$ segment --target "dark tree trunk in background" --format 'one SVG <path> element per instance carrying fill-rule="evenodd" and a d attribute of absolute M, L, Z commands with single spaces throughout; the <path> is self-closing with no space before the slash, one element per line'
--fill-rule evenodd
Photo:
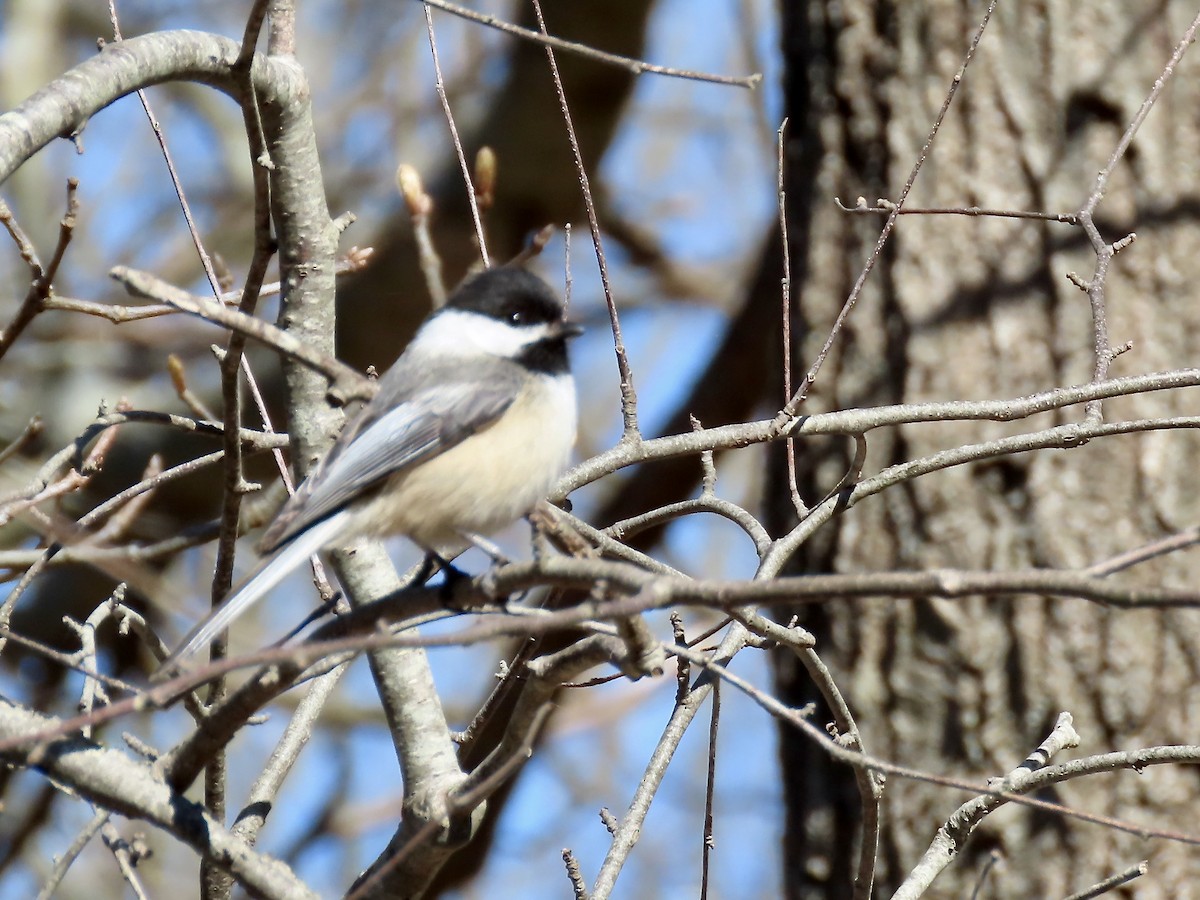
<path fill-rule="evenodd" d="M 583 199 L 543 46 L 513 38 L 507 82 L 488 102 L 490 113 L 477 129 L 461 136 L 470 163 L 481 146 L 492 146 L 499 160 L 495 207 L 487 222 L 489 248 L 495 264 L 511 259 L 531 233 L 546 226 L 582 220 Z M 354 365 L 383 367 L 391 362 L 403 346 L 392 329 L 379 329 L 378 309 L 386 308 L 398 332 L 412 333 L 430 308 L 419 264 L 407 210 L 377 240 L 373 264 L 338 290 L 339 355 Z M 583 157 L 589 168 L 597 167 L 616 131 L 635 77 L 627 70 L 560 52 L 556 57 Z M 653 4 L 646 0 L 577 0 L 563 4 L 546 4 L 546 28 L 556 36 L 634 58 L 642 57 L 647 20 Z M 447 287 L 452 287 L 479 258 L 463 178 L 456 158 L 448 154 L 442 171 L 422 173 L 436 205 L 430 229 L 442 259 Z M 518 25 L 535 30 L 538 26 L 530 4 L 520 4 Z"/>
<path fill-rule="evenodd" d="M 1025 596 L 1011 599 L 838 601 L 797 610 L 850 702 L 869 752 L 932 772 L 980 779 L 1009 771 L 1044 739 L 1060 710 L 1071 711 L 1083 741 L 1075 755 L 1196 740 L 1200 620 L 1195 612 L 1107 610 L 1081 601 Z M 1014 397 L 1091 378 L 1091 323 L 1087 298 L 1067 281 L 1066 272 L 1089 277 L 1095 261 L 1076 227 L 1028 220 L 905 217 L 820 378 L 806 411 L 900 402 Z M 897 196 L 984 11 L 983 4 L 951 0 L 909 2 L 781 3 L 790 137 L 787 158 L 799 372 L 806 370 L 869 252 L 883 219 L 840 214 L 832 201 Z M 1196 10 L 1183 2 L 1002 2 L 909 201 L 914 206 L 982 206 L 1067 212 L 1077 210 Z M 1021 455 L 935 473 L 862 502 L 825 529 L 797 561 L 798 572 L 1081 567 L 1196 523 L 1197 436 L 1181 431 L 1099 439 L 1077 450 Z M 1111 369 L 1114 377 L 1196 364 L 1200 331 L 1193 287 L 1200 272 L 1197 59 L 1188 58 L 1110 184 L 1098 221 L 1108 241 L 1137 229 L 1139 242 L 1115 260 L 1108 282 L 1112 342 L 1135 344 Z M 963 857 L 934 884 L 938 896 L 969 897 L 992 849 L 1004 855 L 981 897 L 1063 897 L 1149 855 L 1156 877 L 1139 882 L 1138 897 L 1183 896 L 1200 874 L 1195 850 L 1012 807 L 984 821 Z M 793 730 L 779 738 L 787 788 L 786 881 L 789 897 L 849 897 L 861 814 L 853 778 Z M 1200 784 L 1193 769 L 1165 768 L 1073 781 L 1045 798 L 1138 823 L 1194 831 Z M 886 786 L 877 896 L 888 896 L 965 795 L 893 777 Z M 1032 422 L 928 425 L 870 433 L 867 472 L 943 449 L 1045 426 L 1048 416 Z M 843 474 L 848 446 L 798 443 L 804 497 L 818 500 Z M 1170 555 L 1137 570 L 1146 584 L 1195 585 L 1199 559 L 1194 552 Z M 1184 394 L 1164 394 L 1107 402 L 1110 418 L 1181 414 Z M 781 654 L 776 677 L 784 699 L 798 706 L 816 698 L 805 672 Z M 776 531 L 795 520 L 778 454 L 769 499 Z"/>

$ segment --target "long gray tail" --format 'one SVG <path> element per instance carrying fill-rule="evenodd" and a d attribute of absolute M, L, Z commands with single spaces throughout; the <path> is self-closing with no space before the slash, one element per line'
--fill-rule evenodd
<path fill-rule="evenodd" d="M 343 510 L 315 524 L 297 536 L 272 556 L 262 562 L 241 587 L 232 592 L 189 632 L 182 643 L 160 667 L 159 673 L 165 675 L 184 666 L 190 657 L 207 645 L 222 631 L 313 554 L 334 542 L 348 525 L 348 514 Z"/>

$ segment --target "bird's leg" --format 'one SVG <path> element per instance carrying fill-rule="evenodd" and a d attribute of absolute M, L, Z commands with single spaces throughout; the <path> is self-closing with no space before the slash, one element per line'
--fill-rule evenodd
<path fill-rule="evenodd" d="M 443 572 L 444 580 L 440 588 L 441 599 L 444 607 L 459 612 L 467 611 L 467 607 L 455 601 L 456 586 L 472 577 L 457 567 L 450 561 L 434 550 L 426 549 L 424 560 L 413 582 L 415 584 L 424 584 L 439 571 Z"/>
<path fill-rule="evenodd" d="M 460 533 L 463 539 L 467 540 L 491 558 L 494 567 L 502 566 L 511 563 L 511 559 L 507 557 L 497 545 L 476 533 Z M 506 611 L 510 611 L 511 606 L 520 605 L 527 595 L 528 591 L 523 591 L 516 595 L 506 595 L 501 604 Z"/>
<path fill-rule="evenodd" d="M 438 568 L 443 574 L 447 582 L 466 580 L 470 580 L 471 576 L 468 573 L 454 565 L 451 561 L 434 552 L 433 558 Z"/>
<path fill-rule="evenodd" d="M 506 565 L 512 562 L 494 543 L 475 533 L 460 532 L 460 536 L 472 544 L 490 557 L 494 567 Z M 521 604 L 529 592 L 523 591 L 518 594 L 505 596 L 501 603 L 506 611 L 510 611 L 510 607 Z"/>
<path fill-rule="evenodd" d="M 415 575 L 412 584 L 424 584 L 438 571 L 448 566 L 448 563 L 435 552 L 427 550 L 420 568 Z"/>

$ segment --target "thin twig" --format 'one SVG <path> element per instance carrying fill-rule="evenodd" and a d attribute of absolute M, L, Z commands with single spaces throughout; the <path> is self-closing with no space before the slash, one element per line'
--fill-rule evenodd
<path fill-rule="evenodd" d="M 562 851 L 562 857 L 566 868 L 566 872 L 572 887 L 574 900 L 589 900 L 589 895 L 578 862 L 569 848 Z"/>
<path fill-rule="evenodd" d="M 136 867 L 146 851 L 144 847 L 136 848 L 124 839 L 111 821 L 106 821 L 101 828 L 102 839 L 113 855 L 123 878 L 128 885 L 135 900 L 149 900 L 149 896 L 136 872 Z"/>
<path fill-rule="evenodd" d="M 20 256 L 30 270 L 32 279 L 36 280 L 44 271 L 35 247 L 28 235 L 20 225 L 5 201 L 0 200 L 0 222 L 9 233 L 17 247 Z"/>
<path fill-rule="evenodd" d="M 1141 563 L 1200 543 L 1200 526 L 1195 526 L 1179 533 L 1162 538 L 1095 564 L 1085 570 L 1089 575 L 1106 576 L 1132 567 Z"/>
<path fill-rule="evenodd" d="M 588 45 L 557 38 L 543 31 L 539 33 L 443 0 L 421 0 L 425 5 L 435 7 L 443 11 L 524 39 L 543 44 L 549 49 L 557 49 L 597 61 L 621 67 L 635 74 L 651 74 L 737 86 L 752 89 L 763 79 L 759 72 L 748 76 L 724 76 L 654 65 L 638 60 L 602 51 Z"/>
<path fill-rule="evenodd" d="M 110 276 L 122 284 L 133 294 L 166 303 L 177 309 L 200 317 L 263 343 L 282 354 L 293 358 L 325 376 L 330 380 L 333 390 L 346 399 L 374 393 L 373 383 L 355 370 L 333 357 L 327 356 L 286 332 L 269 323 L 218 303 L 201 298 L 176 287 L 148 273 L 117 265 L 110 272 Z"/>
<path fill-rule="evenodd" d="M 686 516 L 698 513 L 711 513 L 725 518 L 739 526 L 753 541 L 757 555 L 761 558 L 769 549 L 771 538 L 765 528 L 750 512 L 734 503 L 712 496 L 704 496 L 694 499 L 681 501 L 656 508 L 646 513 L 616 522 L 604 529 L 605 533 L 618 540 L 626 540 L 646 530 Z"/>
<path fill-rule="evenodd" d="M 7 445 L 0 450 L 0 465 L 22 452 L 29 443 L 44 431 L 44 423 L 40 416 L 35 415 L 30 420 L 20 434 Z"/>
<path fill-rule="evenodd" d="M 247 801 L 232 828 L 233 833 L 253 844 L 276 800 L 277 795 L 285 779 L 291 772 L 301 752 L 308 743 L 317 718 L 348 668 L 343 664 L 314 680 L 298 705 L 269 759 L 248 794 Z"/>
<path fill-rule="evenodd" d="M 168 355 L 166 362 L 168 373 L 178 397 L 197 417 L 208 420 L 214 420 L 216 416 L 203 400 L 191 390 L 188 384 L 185 364 L 178 356 L 173 353 Z"/>
<path fill-rule="evenodd" d="M 49 900 L 53 896 L 72 865 L 95 836 L 108 821 L 112 814 L 109 810 L 99 810 L 93 818 L 79 833 L 68 849 L 57 859 L 54 868 L 44 883 L 35 900 Z"/>
<path fill-rule="evenodd" d="M 138 306 L 123 306 L 67 297 L 55 294 L 44 302 L 44 309 L 74 312 L 106 319 L 114 324 L 119 324 L 178 313 L 179 309 L 166 304 Z M 339 258 L 335 266 L 336 274 L 350 274 L 363 270 L 373 254 L 373 249 L 352 247 L 345 256 Z M 223 304 L 236 304 L 245 289 L 240 289 L 223 292 L 218 299 Z M 264 284 L 259 293 L 260 298 L 277 295 L 283 289 L 278 281 Z"/>
<path fill-rule="evenodd" d="M 714 847 L 714 809 L 717 745 L 721 700 L 719 681 L 713 683 L 711 715 L 709 725 L 702 850 L 700 900 L 707 900 L 709 887 L 711 853 Z"/>
<path fill-rule="evenodd" d="M 1080 223 L 1096 256 L 1096 264 L 1091 279 L 1083 285 L 1089 299 L 1093 321 L 1093 348 L 1094 356 L 1093 381 L 1098 382 L 1106 378 L 1112 361 L 1117 354 L 1112 348 L 1108 332 L 1106 286 L 1108 271 L 1112 258 L 1134 238 L 1132 234 L 1115 244 L 1109 244 L 1100 233 L 1094 219 L 1094 214 L 1103 197 L 1112 173 L 1129 148 L 1134 137 L 1158 99 L 1180 60 L 1193 42 L 1200 27 L 1200 13 L 1197 13 L 1137 112 L 1115 147 L 1107 163 L 1097 175 L 1092 191 L 1077 215 Z M 1103 415 L 1101 401 L 1095 400 L 1087 405 L 1086 416 L 1088 422 L 1100 422 Z"/>
<path fill-rule="evenodd" d="M 17 603 L 32 582 L 42 570 L 61 545 L 55 542 L 45 549 L 0 604 L 0 653 L 3 649 L 7 638 L 8 624 Z M 93 475 L 101 469 L 106 455 L 116 438 L 117 431 L 114 429 L 102 434 L 85 459 L 68 472 L 59 480 L 58 485 L 68 485 L 77 490 L 87 484 Z M 48 485 L 45 490 L 53 490 L 54 486 Z"/>
<path fill-rule="evenodd" d="M 6 204 L 0 201 L 0 218 L 16 242 L 22 257 L 28 264 L 31 274 L 31 283 L 24 299 L 9 326 L 0 332 L 0 357 L 4 356 L 19 336 L 38 314 L 44 311 L 53 291 L 53 282 L 72 237 L 77 220 L 78 206 L 77 194 L 78 180 L 70 177 L 67 181 L 67 210 L 60 224 L 59 236 L 50 264 L 43 268 L 31 243 L 16 221 Z"/>
<path fill-rule="evenodd" d="M 245 479 L 241 443 L 237 436 L 242 420 L 240 377 L 243 372 L 265 432 L 275 431 L 245 351 L 247 335 L 232 330 L 220 361 L 220 369 L 224 432 L 224 478 L 219 528 L 209 596 L 214 609 L 226 598 L 232 586 L 242 500 L 245 494 L 258 488 Z M 248 142 L 254 195 L 253 252 L 237 311 L 252 319 L 275 247 L 271 229 L 271 197 L 270 172 L 275 168 L 269 153 L 252 74 L 253 55 L 268 8 L 268 0 L 256 0 L 249 15 L 238 57 L 232 68 L 240 90 L 239 101 Z M 204 771 L 204 804 L 219 821 L 226 816 L 228 761 L 222 750 L 214 753 Z M 199 875 L 203 897 L 215 900 L 227 900 L 231 893 L 232 877 L 210 859 L 203 859 Z M 288 32 L 295 22 L 287 16 L 288 4 L 278 4 L 271 26 L 273 49 L 291 37 L 276 38 L 276 32 Z M 224 679 L 211 681 L 206 701 L 210 707 L 219 703 L 228 691 Z M 276 468 L 290 493 L 293 489 L 289 469 L 280 449 L 273 452 Z M 219 660 L 227 654 L 227 634 L 216 635 L 210 645 L 210 658 Z M 214 298 L 220 298 L 220 285 L 209 278 Z M 194 233 L 199 251 L 203 254 L 198 234 Z"/>
<path fill-rule="evenodd" d="M 874 206 L 870 206 L 863 197 L 857 198 L 854 206 L 847 206 L 840 199 L 835 197 L 835 203 L 842 212 L 854 214 L 874 214 L 889 215 L 895 211 L 900 215 L 922 215 L 926 216 L 949 215 L 972 217 L 1014 218 L 1057 222 L 1072 225 L 1078 225 L 1078 217 L 1076 213 L 1067 214 L 977 207 L 947 207 L 943 208 L 913 207 L 897 208 L 896 204 L 880 198 Z"/>
<path fill-rule="evenodd" d="M 669 652 L 686 656 L 693 665 L 702 665 L 706 671 L 685 698 L 674 706 L 670 717 L 644 769 L 625 814 L 617 824 L 609 850 L 592 886 L 592 896 L 598 900 L 607 900 L 611 895 L 620 872 L 639 838 L 643 824 L 681 740 L 715 685 L 714 677 L 726 671 L 725 664 L 745 647 L 750 634 L 739 624 L 735 624 L 724 637 L 719 646 L 709 653 L 698 653 L 687 648 L 668 647 Z"/>
<path fill-rule="evenodd" d="M 552 46 L 547 44 L 546 53 L 581 187 L 612 330 L 620 380 L 622 415 L 624 427 L 622 442 L 635 442 L 641 438 L 638 425 L 637 400 L 632 371 L 622 336 L 617 308 L 612 293 L 596 210 L 591 191 L 589 179 L 579 145 Z M 532 1 L 542 35 L 548 35 L 539 0 Z"/>
<path fill-rule="evenodd" d="M 431 301 L 432 309 L 438 309 L 445 305 L 447 295 L 442 275 L 442 261 L 433 241 L 430 229 L 430 216 L 434 208 L 434 200 L 425 190 L 418 170 L 412 165 L 403 162 L 397 168 L 395 182 L 408 208 L 418 255 L 419 264 Z"/>
<path fill-rule="evenodd" d="M 862 833 L 859 850 L 859 864 L 855 875 L 854 900 L 870 900 L 873 891 L 876 861 L 881 833 L 881 798 L 884 780 L 878 774 L 864 769 L 855 769 L 855 777 L 859 791 L 863 814 Z M 862 737 L 852 713 L 830 671 L 812 645 L 812 636 L 802 632 L 792 637 L 796 630 L 788 629 L 789 643 L 831 710 L 840 742 L 848 748 L 866 752 Z"/>
<path fill-rule="evenodd" d="M 1091 900 L 1132 881 L 1148 873 L 1148 861 L 1144 860 L 1139 863 L 1096 884 L 1089 888 L 1069 896 L 1064 900 Z"/>
<path fill-rule="evenodd" d="M 785 406 L 792 395 L 791 274 L 790 252 L 786 211 L 786 196 L 784 180 L 785 170 L 785 140 L 788 121 L 785 117 L 777 131 L 777 191 L 780 238 L 782 246 L 781 313 L 783 356 L 783 399 Z M 799 494 L 795 453 L 795 440 L 789 437 L 785 443 L 788 482 L 791 499 L 798 516 L 802 519 L 807 513 L 807 507 Z"/>
<path fill-rule="evenodd" d="M 188 229 L 207 279 L 216 294 L 220 294 L 219 281 L 211 259 L 202 242 L 165 137 L 163 130 L 151 106 L 144 90 L 139 89 L 136 93 L 157 142 Z M 109 0 L 108 6 L 110 22 L 115 40 L 119 42 L 124 40 L 121 30 L 114 0 Z"/>
<path fill-rule="evenodd" d="M 427 2 L 424 9 L 427 31 L 435 75 L 435 87 L 449 130 L 453 146 L 460 165 L 483 265 L 486 268 L 491 267 L 486 245 L 486 240 L 470 169 L 460 138 L 446 92 L 437 47 L 431 11 Z"/>
<path fill-rule="evenodd" d="M 552 501 L 559 501 L 575 490 L 625 466 L 712 450 L 737 448 L 794 435 L 864 434 L 876 428 L 923 423 L 962 421 L 1013 421 L 1096 399 L 1136 395 L 1144 392 L 1200 386 L 1200 367 L 1120 378 L 1052 390 L 1017 398 L 974 401 L 945 401 L 917 404 L 901 404 L 814 414 L 788 420 L 782 430 L 774 419 L 679 433 L 630 445 L 619 444 L 583 462 L 564 475 L 549 496 Z M 1074 444 L 1104 433 L 1103 426 L 1081 425 L 1058 433 L 1075 435 Z M 999 451 L 1011 446 L 1010 438 L 988 443 Z M 1133 430 L 1150 428 L 1149 421 Z M 1169 427 L 1168 420 L 1160 420 L 1160 427 Z M 1034 440 L 1027 434 L 1023 440 Z"/>
<path fill-rule="evenodd" d="M 1003 860 L 1003 854 L 998 848 L 994 848 L 988 855 L 983 867 L 979 874 L 973 889 L 970 900 L 981 900 L 986 885 L 991 874 L 999 863 Z"/>
<path fill-rule="evenodd" d="M 987 815 L 1007 802 L 1001 794 L 1024 793 L 1036 772 L 1044 767 L 1062 750 L 1079 746 L 1080 738 L 1073 727 L 1071 714 L 1061 712 L 1051 733 L 1022 763 L 1007 774 L 997 786 L 998 791 L 981 795 L 961 805 L 938 830 L 933 841 L 893 896 L 892 900 L 916 900 L 923 895 L 938 875 L 959 856 L 967 844 L 968 838 Z"/>
<path fill-rule="evenodd" d="M 984 16 L 974 35 L 963 60 L 952 81 L 946 96 L 895 205 L 888 217 L 869 257 L 836 319 L 825 342 L 797 391 L 787 402 L 775 419 L 780 427 L 797 414 L 845 322 L 854 308 L 869 276 L 878 261 L 894 227 L 897 217 L 927 158 L 944 119 L 978 47 L 999 0 L 991 0 Z"/>

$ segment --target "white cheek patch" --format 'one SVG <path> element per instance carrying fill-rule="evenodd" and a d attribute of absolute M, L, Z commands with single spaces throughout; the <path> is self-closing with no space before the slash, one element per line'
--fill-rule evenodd
<path fill-rule="evenodd" d="M 549 333 L 550 325 L 516 326 L 476 313 L 446 308 L 423 324 L 409 347 L 419 352 L 439 356 L 476 356 L 484 354 L 515 358 L 527 347 L 546 337 Z"/>

